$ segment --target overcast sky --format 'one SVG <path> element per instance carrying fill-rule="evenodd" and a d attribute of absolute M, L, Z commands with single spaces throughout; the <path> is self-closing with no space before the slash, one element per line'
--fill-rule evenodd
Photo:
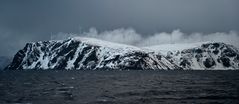
<path fill-rule="evenodd" d="M 0 56 L 11 56 L 19 49 L 23 47 L 26 42 L 44 40 L 49 40 L 51 34 L 58 34 L 59 32 L 68 33 L 73 33 L 78 34 L 87 31 L 92 27 L 96 28 L 98 32 L 110 31 L 115 29 L 122 28 L 130 28 L 142 37 L 146 37 L 155 36 L 156 33 L 166 32 L 171 33 L 179 28 L 184 34 L 191 34 L 195 32 L 203 33 L 200 35 L 205 35 L 218 32 L 222 33 L 231 34 L 230 31 L 239 31 L 239 0 L 0 0 Z M 233 32 L 234 36 L 239 34 Z"/>

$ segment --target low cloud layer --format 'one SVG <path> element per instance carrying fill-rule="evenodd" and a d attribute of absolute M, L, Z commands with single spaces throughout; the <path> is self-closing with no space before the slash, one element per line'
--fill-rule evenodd
<path fill-rule="evenodd" d="M 224 32 L 219 32 L 207 34 L 197 32 L 189 34 L 185 33 L 178 29 L 173 31 L 169 33 L 165 32 L 157 33 L 149 35 L 143 35 L 138 33 L 132 28 L 123 28 L 112 30 L 102 32 L 98 32 L 96 28 L 90 28 L 88 32 L 84 32 L 80 34 L 76 34 L 60 33 L 56 35 L 52 36 L 52 39 L 65 39 L 69 37 L 73 37 L 78 36 L 88 37 L 100 39 L 108 41 L 126 44 L 133 45 L 141 47 L 144 46 L 148 46 L 164 44 L 184 43 L 203 42 L 207 41 L 220 42 L 231 44 L 239 48 L 239 44 L 238 39 L 239 41 L 239 35 L 238 33 L 234 31 Z"/>
<path fill-rule="evenodd" d="M 100 32 L 95 28 L 91 28 L 87 31 L 81 32 L 77 34 L 70 33 L 66 33 L 62 32 L 54 35 L 54 34 L 51 35 L 51 39 L 55 40 L 59 40 L 66 39 L 70 37 L 80 36 L 83 37 L 88 37 L 100 39 L 113 42 L 127 44 L 141 47 L 148 46 L 164 44 L 175 43 L 187 43 L 200 42 L 209 41 L 222 42 L 226 43 L 231 44 L 239 48 L 239 36 L 238 32 L 233 31 L 225 32 L 219 32 L 207 34 L 203 33 L 187 33 L 183 32 L 179 29 L 174 30 L 171 32 L 163 32 L 151 34 L 142 34 L 138 33 L 135 29 L 131 28 L 122 28 L 111 30 Z M 14 55 L 18 50 L 23 48 L 27 42 L 34 42 L 39 41 L 50 40 L 50 36 L 46 37 L 42 36 L 42 34 L 20 34 L 20 36 L 18 32 L 13 32 L 5 31 L 0 29 L 1 39 L 0 37 L 1 45 L 0 56 L 6 56 L 13 57 Z"/>

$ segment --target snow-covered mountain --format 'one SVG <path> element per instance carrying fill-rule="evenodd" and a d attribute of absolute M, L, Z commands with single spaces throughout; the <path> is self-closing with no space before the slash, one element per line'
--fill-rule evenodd
<path fill-rule="evenodd" d="M 91 38 L 77 37 L 65 40 L 53 41 L 44 41 L 29 43 L 21 50 L 17 52 L 11 64 L 6 67 L 6 69 L 16 70 L 21 69 L 55 69 L 64 70 L 62 69 L 70 70 L 74 69 L 79 70 L 95 70 L 99 69 L 108 70 L 108 69 L 115 70 L 139 70 L 144 69 L 161 70 L 159 69 L 168 70 L 182 69 L 186 70 L 191 69 L 195 70 L 202 69 L 218 70 L 235 69 L 239 69 L 239 51 L 233 46 L 228 44 L 217 42 L 211 42 L 179 44 L 167 44 L 155 46 L 141 48 L 129 45 L 119 44 Z"/>
<path fill-rule="evenodd" d="M 236 47 L 235 47 L 231 45 L 219 42 L 205 42 L 201 43 L 197 43 L 177 44 L 168 44 L 155 46 L 149 47 L 145 47 L 146 49 L 162 53 L 167 59 L 176 64 L 184 69 L 214 69 L 216 70 L 239 69 L 239 52 Z"/>
<path fill-rule="evenodd" d="M 113 69 L 126 70 L 130 69 L 134 70 L 145 69 L 159 70 L 160 69 L 168 70 L 173 69 L 182 69 L 175 64 L 167 60 L 165 56 L 156 53 L 143 50 L 137 47 L 126 45 L 113 43 L 105 41 L 89 38 L 76 37 L 71 39 L 56 41 L 50 41 L 27 43 L 25 47 L 21 50 L 17 52 L 12 62 L 6 69 L 16 70 L 21 69 L 68 69 L 66 70 L 77 69 L 82 70 Z"/>

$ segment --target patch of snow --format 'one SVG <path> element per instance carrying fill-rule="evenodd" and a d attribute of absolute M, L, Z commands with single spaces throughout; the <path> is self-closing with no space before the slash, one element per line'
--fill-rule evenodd
<path fill-rule="evenodd" d="M 176 51 L 181 51 L 185 49 L 187 49 L 199 47 L 203 44 L 206 43 L 210 43 L 208 42 L 198 42 L 196 43 L 185 43 L 169 44 L 164 44 L 152 46 L 146 47 L 141 47 L 144 49 L 153 51 L 162 53 L 162 54 L 166 56 L 169 51 L 173 52 Z"/>
<path fill-rule="evenodd" d="M 134 46 L 123 44 L 115 43 L 107 41 L 97 39 L 93 38 L 79 37 L 75 37 L 71 39 L 76 40 L 83 42 L 87 44 L 93 45 L 106 47 L 115 48 L 120 48 L 121 49 L 122 48 L 130 50 L 142 50 L 139 48 Z"/>

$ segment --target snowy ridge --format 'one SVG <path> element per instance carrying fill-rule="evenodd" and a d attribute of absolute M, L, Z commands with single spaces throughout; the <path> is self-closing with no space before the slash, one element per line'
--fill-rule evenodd
<path fill-rule="evenodd" d="M 214 70 L 226 70 L 231 69 L 229 70 L 239 69 L 239 54 L 238 50 L 234 46 L 227 44 L 219 42 L 204 42 L 202 43 L 182 44 L 172 44 L 162 45 L 150 47 L 145 47 L 146 49 L 154 51 L 159 52 L 166 56 L 167 59 L 176 64 L 184 69 L 205 70 L 203 69 Z"/>
<path fill-rule="evenodd" d="M 101 69 L 105 70 L 108 69 L 115 70 L 113 69 L 122 70 L 139 70 L 146 69 L 157 70 L 164 69 L 162 70 L 181 69 L 177 65 L 168 61 L 164 56 L 150 52 L 145 51 L 137 47 L 132 46 L 113 43 L 95 39 L 89 38 L 76 37 L 70 39 L 59 41 L 50 41 L 31 43 L 27 43 L 25 47 L 16 54 L 11 64 L 6 68 L 11 70 L 26 69 L 57 69 L 62 70 L 60 69 L 73 70 L 73 69 L 80 70 L 96 70 Z"/>
<path fill-rule="evenodd" d="M 142 50 L 139 48 L 134 46 L 123 44 L 115 43 L 107 41 L 97 39 L 93 38 L 79 37 L 73 37 L 75 38 L 71 38 L 75 41 L 80 41 L 86 44 L 89 44 L 97 46 L 101 46 L 105 47 L 119 49 L 119 48 L 123 49 L 122 48 L 130 50 Z"/>
<path fill-rule="evenodd" d="M 208 42 L 198 42 L 194 43 L 185 43 L 169 44 L 164 44 L 152 46 L 147 47 L 143 47 L 143 49 L 145 49 L 150 50 L 155 52 L 159 52 L 166 56 L 169 51 L 173 52 L 177 51 L 181 51 L 187 49 L 199 47 L 203 44 L 210 43 Z"/>

